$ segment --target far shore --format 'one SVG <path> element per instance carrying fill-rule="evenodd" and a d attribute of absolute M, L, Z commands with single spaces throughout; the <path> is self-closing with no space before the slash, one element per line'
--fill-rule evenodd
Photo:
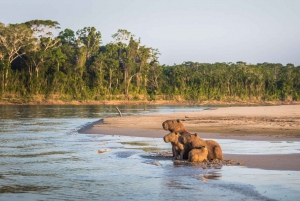
<path fill-rule="evenodd" d="M 189 101 L 181 100 L 183 101 L 169 100 L 101 100 L 97 101 L 93 100 L 70 100 L 66 101 L 54 99 L 45 100 L 43 99 L 39 100 L 39 99 L 28 101 L 17 99 L 6 99 L 0 99 L 0 105 L 190 105 L 213 106 L 261 106 L 284 105 L 300 105 L 300 101 L 199 101 L 197 102 L 193 101 Z"/>
<path fill-rule="evenodd" d="M 281 105 L 279 106 L 263 106 L 223 107 L 191 112 L 168 114 L 162 114 L 139 116 L 129 116 L 106 118 L 102 121 L 98 121 L 79 130 L 79 133 L 92 134 L 121 135 L 157 138 L 161 138 L 169 132 L 162 129 L 162 122 L 168 119 L 180 119 L 191 134 L 195 132 L 205 139 L 215 139 L 213 140 L 224 139 L 252 140 L 271 141 L 300 141 L 300 105 Z M 231 159 L 241 162 L 245 162 L 246 167 L 274 170 L 293 170 L 300 171 L 300 154 L 272 155 L 244 155 L 240 153 L 236 154 L 224 154 L 224 159 L 228 160 Z"/>

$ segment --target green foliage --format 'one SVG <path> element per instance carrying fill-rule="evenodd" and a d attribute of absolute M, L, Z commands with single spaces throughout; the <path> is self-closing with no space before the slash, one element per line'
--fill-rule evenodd
<path fill-rule="evenodd" d="M 101 33 L 93 27 L 85 27 L 75 32 L 69 28 L 60 32 L 56 38 L 53 32 L 60 27 L 58 22 L 49 20 L 33 20 L 22 24 L 15 24 L 5 25 L 0 22 L 0 97 L 25 101 L 26 102 L 34 100 L 54 99 L 67 101 L 76 100 L 142 100 L 146 97 L 150 100 L 174 100 L 179 101 L 184 100 L 192 102 L 211 101 L 300 101 L 300 66 L 296 67 L 290 63 L 285 66 L 281 64 L 265 63 L 253 65 L 242 61 L 235 63 L 203 63 L 185 62 L 179 65 L 167 66 L 158 64 L 159 50 L 142 45 L 140 39 L 136 39 L 132 33 L 124 29 L 119 29 L 116 34 L 112 34 L 113 42 L 101 46 Z"/>

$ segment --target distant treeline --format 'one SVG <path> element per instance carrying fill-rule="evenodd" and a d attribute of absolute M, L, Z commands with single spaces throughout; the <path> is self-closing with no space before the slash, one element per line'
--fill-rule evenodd
<path fill-rule="evenodd" d="M 230 63 L 216 63 L 212 64 L 188 62 L 178 65 L 169 66 L 158 64 L 159 50 L 141 45 L 141 41 L 128 31 L 120 29 L 117 33 L 112 35 L 113 42 L 105 45 L 101 44 L 101 33 L 93 27 L 86 27 L 75 32 L 69 29 L 65 29 L 55 36 L 59 27 L 59 22 L 48 20 L 33 20 L 25 23 L 4 25 L 0 22 L 0 98 L 4 99 L 11 98 L 18 98 L 29 101 L 36 97 L 42 97 L 47 100 L 55 97 L 62 100 L 108 100 L 120 98 L 138 100 L 142 97 L 150 100 L 163 99 L 167 100 L 210 101 L 214 100 L 221 101 L 300 101 L 300 66 L 296 67 L 292 64 L 283 65 L 281 64 L 265 63 L 253 65 L 244 62 Z"/>

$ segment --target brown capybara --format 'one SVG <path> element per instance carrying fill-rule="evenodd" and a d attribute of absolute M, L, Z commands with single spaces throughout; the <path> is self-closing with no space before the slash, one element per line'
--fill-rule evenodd
<path fill-rule="evenodd" d="M 185 127 L 179 119 L 175 120 L 167 120 L 162 123 L 162 126 L 164 130 L 167 130 L 171 132 L 177 132 L 181 134 L 188 133 L 189 133 Z"/>
<path fill-rule="evenodd" d="M 176 160 L 180 155 L 180 160 L 184 159 L 188 159 L 188 152 L 185 152 L 185 145 L 180 142 L 178 140 L 180 136 L 185 136 L 189 134 L 185 134 L 181 135 L 180 133 L 176 132 L 171 132 L 163 137 L 164 141 L 167 143 L 171 142 L 170 143 L 172 144 L 172 148 L 173 156 L 174 156 Z"/>
<path fill-rule="evenodd" d="M 208 150 L 206 147 L 207 146 L 200 146 L 202 147 L 198 147 L 191 150 L 188 155 L 188 161 L 191 162 L 202 162 L 207 160 Z"/>
<path fill-rule="evenodd" d="M 201 139 L 196 133 L 194 134 L 192 134 L 180 137 L 179 140 L 182 144 L 186 145 L 186 151 L 190 151 L 194 148 L 192 147 L 197 147 L 206 146 L 208 150 L 208 152 L 207 159 L 210 161 L 215 159 L 222 160 L 223 160 L 223 155 L 221 147 L 216 141 L 212 140 L 205 140 Z"/>

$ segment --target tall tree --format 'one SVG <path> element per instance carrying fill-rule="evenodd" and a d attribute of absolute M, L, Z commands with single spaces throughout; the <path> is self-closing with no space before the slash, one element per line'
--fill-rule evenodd
<path fill-rule="evenodd" d="M 3 92 L 7 86 L 9 74 L 12 62 L 18 58 L 22 57 L 24 55 L 33 49 L 33 44 L 34 40 L 32 37 L 32 32 L 26 25 L 22 24 L 10 24 L 6 26 L 4 24 L 0 23 L 0 48 L 1 54 L 0 58 L 1 62 L 1 67 L 2 65 L 1 72 L 2 76 L 1 77 L 2 81 L 1 82 Z"/>
<path fill-rule="evenodd" d="M 86 60 L 88 61 L 91 57 L 96 55 L 98 53 L 101 42 L 101 33 L 98 31 L 96 31 L 95 27 L 85 27 L 82 29 L 77 31 L 76 33 L 78 37 L 78 42 L 80 46 L 84 46 L 86 49 Z"/>
<path fill-rule="evenodd" d="M 36 46 L 35 51 L 32 51 L 26 62 L 29 68 L 34 69 L 37 79 L 39 76 L 40 70 L 44 62 L 48 61 L 46 60 L 51 60 L 51 51 L 58 47 L 57 45 L 60 40 L 59 38 L 55 38 L 54 35 L 53 31 L 60 28 L 58 22 L 49 20 L 32 20 L 24 23 L 33 31 L 33 36 L 37 39 L 35 44 Z"/>
<path fill-rule="evenodd" d="M 151 48 L 150 51 L 150 58 L 148 59 L 149 63 L 149 69 L 147 72 L 147 78 L 145 81 L 148 83 L 144 85 L 146 85 L 147 91 L 150 95 L 151 96 L 153 96 L 160 92 L 160 80 L 164 78 L 162 78 L 163 74 L 162 67 L 163 66 L 159 65 L 158 58 L 159 53 L 158 49 L 155 49 Z"/>
<path fill-rule="evenodd" d="M 108 70 L 108 90 L 111 95 L 112 91 L 112 87 L 114 84 L 114 88 L 117 89 L 119 81 L 118 72 L 119 63 L 118 60 L 118 53 L 116 44 L 110 43 L 105 46 L 104 56 L 104 60 L 106 67 L 107 72 Z"/>
<path fill-rule="evenodd" d="M 128 73 L 129 65 L 128 67 L 127 49 L 128 43 L 131 36 L 131 33 L 128 31 L 124 29 L 120 29 L 116 32 L 118 33 L 113 34 L 112 36 L 115 41 L 114 42 L 118 48 L 118 55 L 119 65 L 122 70 L 123 76 L 123 84 L 124 94 L 127 95 L 128 95 L 127 83 L 128 83 Z"/>

